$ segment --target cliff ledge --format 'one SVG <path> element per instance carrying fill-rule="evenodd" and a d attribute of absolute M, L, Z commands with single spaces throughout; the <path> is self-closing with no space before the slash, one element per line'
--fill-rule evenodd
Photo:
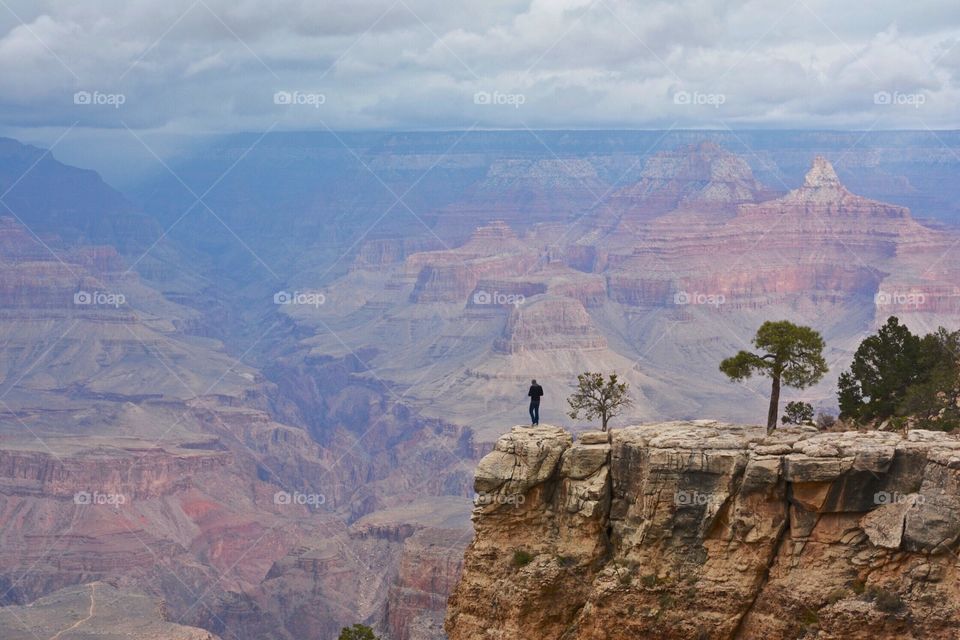
<path fill-rule="evenodd" d="M 960 533 L 960 440 L 939 432 L 911 431 L 906 436 L 882 432 L 821 433 L 805 427 L 779 429 L 769 437 L 761 427 L 694 421 L 655 424 L 582 434 L 576 443 L 566 431 L 552 426 L 514 427 L 479 464 L 475 480 L 474 539 L 466 553 L 463 575 L 449 602 L 446 627 L 450 640 L 553 640 L 792 638 L 953 638 L 960 621 L 957 544 Z"/>

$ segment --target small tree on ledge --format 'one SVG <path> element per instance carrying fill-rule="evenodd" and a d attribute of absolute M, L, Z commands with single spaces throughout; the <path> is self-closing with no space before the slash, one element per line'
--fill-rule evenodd
<path fill-rule="evenodd" d="M 800 401 L 788 402 L 781 420 L 783 424 L 808 425 L 814 425 L 814 410 L 811 404 Z"/>
<path fill-rule="evenodd" d="M 601 418 L 602 430 L 606 433 L 609 420 L 622 413 L 622 409 L 632 404 L 627 394 L 629 386 L 626 382 L 620 382 L 616 373 L 611 373 L 606 381 L 602 373 L 585 372 L 579 375 L 576 390 L 567 400 L 571 410 L 568 414 L 572 419 L 577 419 L 582 413 L 586 419 L 591 420 Z"/>

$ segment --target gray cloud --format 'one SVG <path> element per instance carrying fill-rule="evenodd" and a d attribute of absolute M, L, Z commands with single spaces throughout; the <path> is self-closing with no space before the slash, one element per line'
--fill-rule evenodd
<path fill-rule="evenodd" d="M 8 135 L 73 125 L 94 129 L 137 129 L 173 132 L 321 128 L 580 127 L 744 126 L 799 127 L 957 128 L 960 16 L 950 2 L 930 0 L 908 3 L 880 0 L 865 8 L 826 0 L 630 2 L 626 0 L 498 0 L 452 3 L 441 0 L 267 1 L 259 0 L 4 0 L 0 5 L 0 110 Z M 297 104 L 275 104 L 275 92 L 317 96 Z M 93 94 L 92 104 L 75 104 L 75 92 Z"/>

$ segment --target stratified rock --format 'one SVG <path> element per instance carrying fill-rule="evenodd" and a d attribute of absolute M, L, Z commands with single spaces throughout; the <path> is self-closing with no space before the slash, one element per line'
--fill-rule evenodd
<path fill-rule="evenodd" d="M 639 181 L 616 191 L 606 199 L 598 214 L 602 225 L 607 218 L 616 219 L 616 227 L 619 233 L 636 232 L 641 224 L 671 211 L 709 211 L 718 216 L 731 215 L 739 204 L 758 202 L 771 196 L 771 192 L 758 182 L 744 159 L 725 150 L 711 141 L 659 153 L 646 160 Z"/>
<path fill-rule="evenodd" d="M 579 442 L 586 445 L 595 444 L 604 444 L 610 442 L 610 432 L 596 431 L 581 432 L 578 437 Z"/>
<path fill-rule="evenodd" d="M 503 334 L 494 344 L 494 351 L 501 353 L 513 353 L 521 351 L 591 350 L 601 350 L 607 347 L 606 339 L 597 331 L 589 315 L 582 305 L 574 299 L 562 297 L 542 297 L 519 304 L 512 311 Z"/>
<path fill-rule="evenodd" d="M 908 440 L 893 433 L 821 433 L 805 428 L 781 429 L 768 436 L 762 428 L 703 421 L 653 424 L 613 430 L 610 444 L 571 444 L 568 434 L 556 429 L 534 433 L 516 427 L 480 465 L 485 471 L 477 486 L 495 487 L 498 498 L 474 511 L 476 536 L 466 554 L 462 578 L 451 598 L 445 627 L 451 640 L 478 638 L 564 640 L 791 638 L 811 632 L 816 622 L 823 638 L 902 638 L 902 620 L 911 620 L 913 637 L 948 638 L 960 620 L 956 551 L 960 530 L 960 471 L 940 462 L 960 441 L 944 435 L 913 434 Z M 499 454 L 507 449 L 537 453 L 507 465 Z M 819 184 L 831 184 L 830 173 L 822 168 L 814 177 Z M 508 503 L 506 497 L 520 486 L 527 490 Z M 544 452 L 563 451 L 558 464 Z"/>
<path fill-rule="evenodd" d="M 541 484 L 551 477 L 563 453 L 572 443 L 572 437 L 560 428 L 544 425 L 529 427 L 515 426 L 512 431 L 498 440 L 494 451 L 483 458 L 477 466 L 475 489 L 479 494 L 488 494 L 498 490 L 504 496 L 524 495 L 531 487 Z"/>

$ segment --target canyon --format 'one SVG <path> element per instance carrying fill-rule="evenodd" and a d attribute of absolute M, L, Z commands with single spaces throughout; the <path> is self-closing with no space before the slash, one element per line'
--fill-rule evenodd
<path fill-rule="evenodd" d="M 371 341 L 379 347 L 371 362 L 382 367 L 382 376 L 408 391 L 408 400 L 428 415 L 469 424 L 480 440 L 492 444 L 502 423 L 517 417 L 517 390 L 532 377 L 561 382 L 558 394 L 548 388 L 543 409 L 553 416 L 564 414 L 563 398 L 576 370 L 615 370 L 630 383 L 637 398 L 628 420 L 717 415 L 742 420 L 757 416 L 765 390 L 752 386 L 732 387 L 716 372 L 716 362 L 748 344 L 751 330 L 763 319 L 788 317 L 810 323 L 828 338 L 827 360 L 835 365 L 848 359 L 867 326 L 875 326 L 894 313 L 916 327 L 953 326 L 960 311 L 960 267 L 953 255 L 960 234 L 918 222 L 907 208 L 870 199 L 848 191 L 827 159 L 816 155 L 800 186 L 776 197 L 756 180 L 748 163 L 709 141 L 653 155 L 633 185 L 611 193 L 606 201 L 574 220 L 514 225 L 506 218 L 477 226 L 461 245 L 414 251 L 404 258 L 373 265 L 365 260 L 324 289 L 332 305 L 291 310 L 293 317 L 316 335 L 307 341 L 316 353 L 338 353 L 342 342 Z M 821 408 L 832 406 L 838 366 L 832 374 L 803 398 Z"/>
<path fill-rule="evenodd" d="M 475 467 L 500 442 L 504 426 L 523 418 L 529 378 L 545 382 L 544 421 L 561 419 L 570 382 L 582 370 L 617 370 L 631 385 L 634 407 L 623 423 L 709 416 L 748 424 L 766 413 L 764 384 L 732 385 L 718 374 L 717 361 L 743 347 L 760 321 L 788 317 L 823 331 L 834 375 L 845 365 L 860 338 L 894 312 L 917 331 L 958 323 L 954 176 L 960 162 L 930 135 L 882 133 L 857 138 L 836 134 L 685 132 L 545 132 L 538 138 L 507 131 L 429 134 L 383 134 L 227 136 L 171 162 L 123 196 L 93 172 L 58 163 L 48 151 L 0 140 L 0 354 L 0 623 L 22 634 L 34 624 L 31 611 L 85 607 L 92 584 L 173 638 L 276 639 L 334 636 L 342 626 L 363 621 L 391 640 L 437 640 L 474 531 L 470 518 Z M 821 408 L 833 408 L 833 378 L 801 396 Z M 600 537 L 572 537 L 586 555 L 607 553 Z M 42 614 L 50 636 L 77 620 Z M 588 503 L 599 489 L 593 480 L 578 488 Z M 468 553 L 463 590 L 478 565 Z M 112 612 L 92 628 L 110 630 Z"/>
<path fill-rule="evenodd" d="M 769 435 L 761 428 L 703 420 L 630 426 L 607 433 L 583 431 L 575 443 L 570 433 L 552 426 L 514 427 L 478 465 L 475 486 L 478 496 L 473 514 L 476 536 L 467 551 L 463 575 L 452 596 L 445 626 L 452 640 L 480 638 L 659 638 L 694 639 L 771 638 L 951 638 L 960 617 L 957 546 L 960 535 L 960 440 L 939 432 L 911 431 L 904 435 L 880 432 L 821 433 L 812 427 L 784 427 Z"/>

